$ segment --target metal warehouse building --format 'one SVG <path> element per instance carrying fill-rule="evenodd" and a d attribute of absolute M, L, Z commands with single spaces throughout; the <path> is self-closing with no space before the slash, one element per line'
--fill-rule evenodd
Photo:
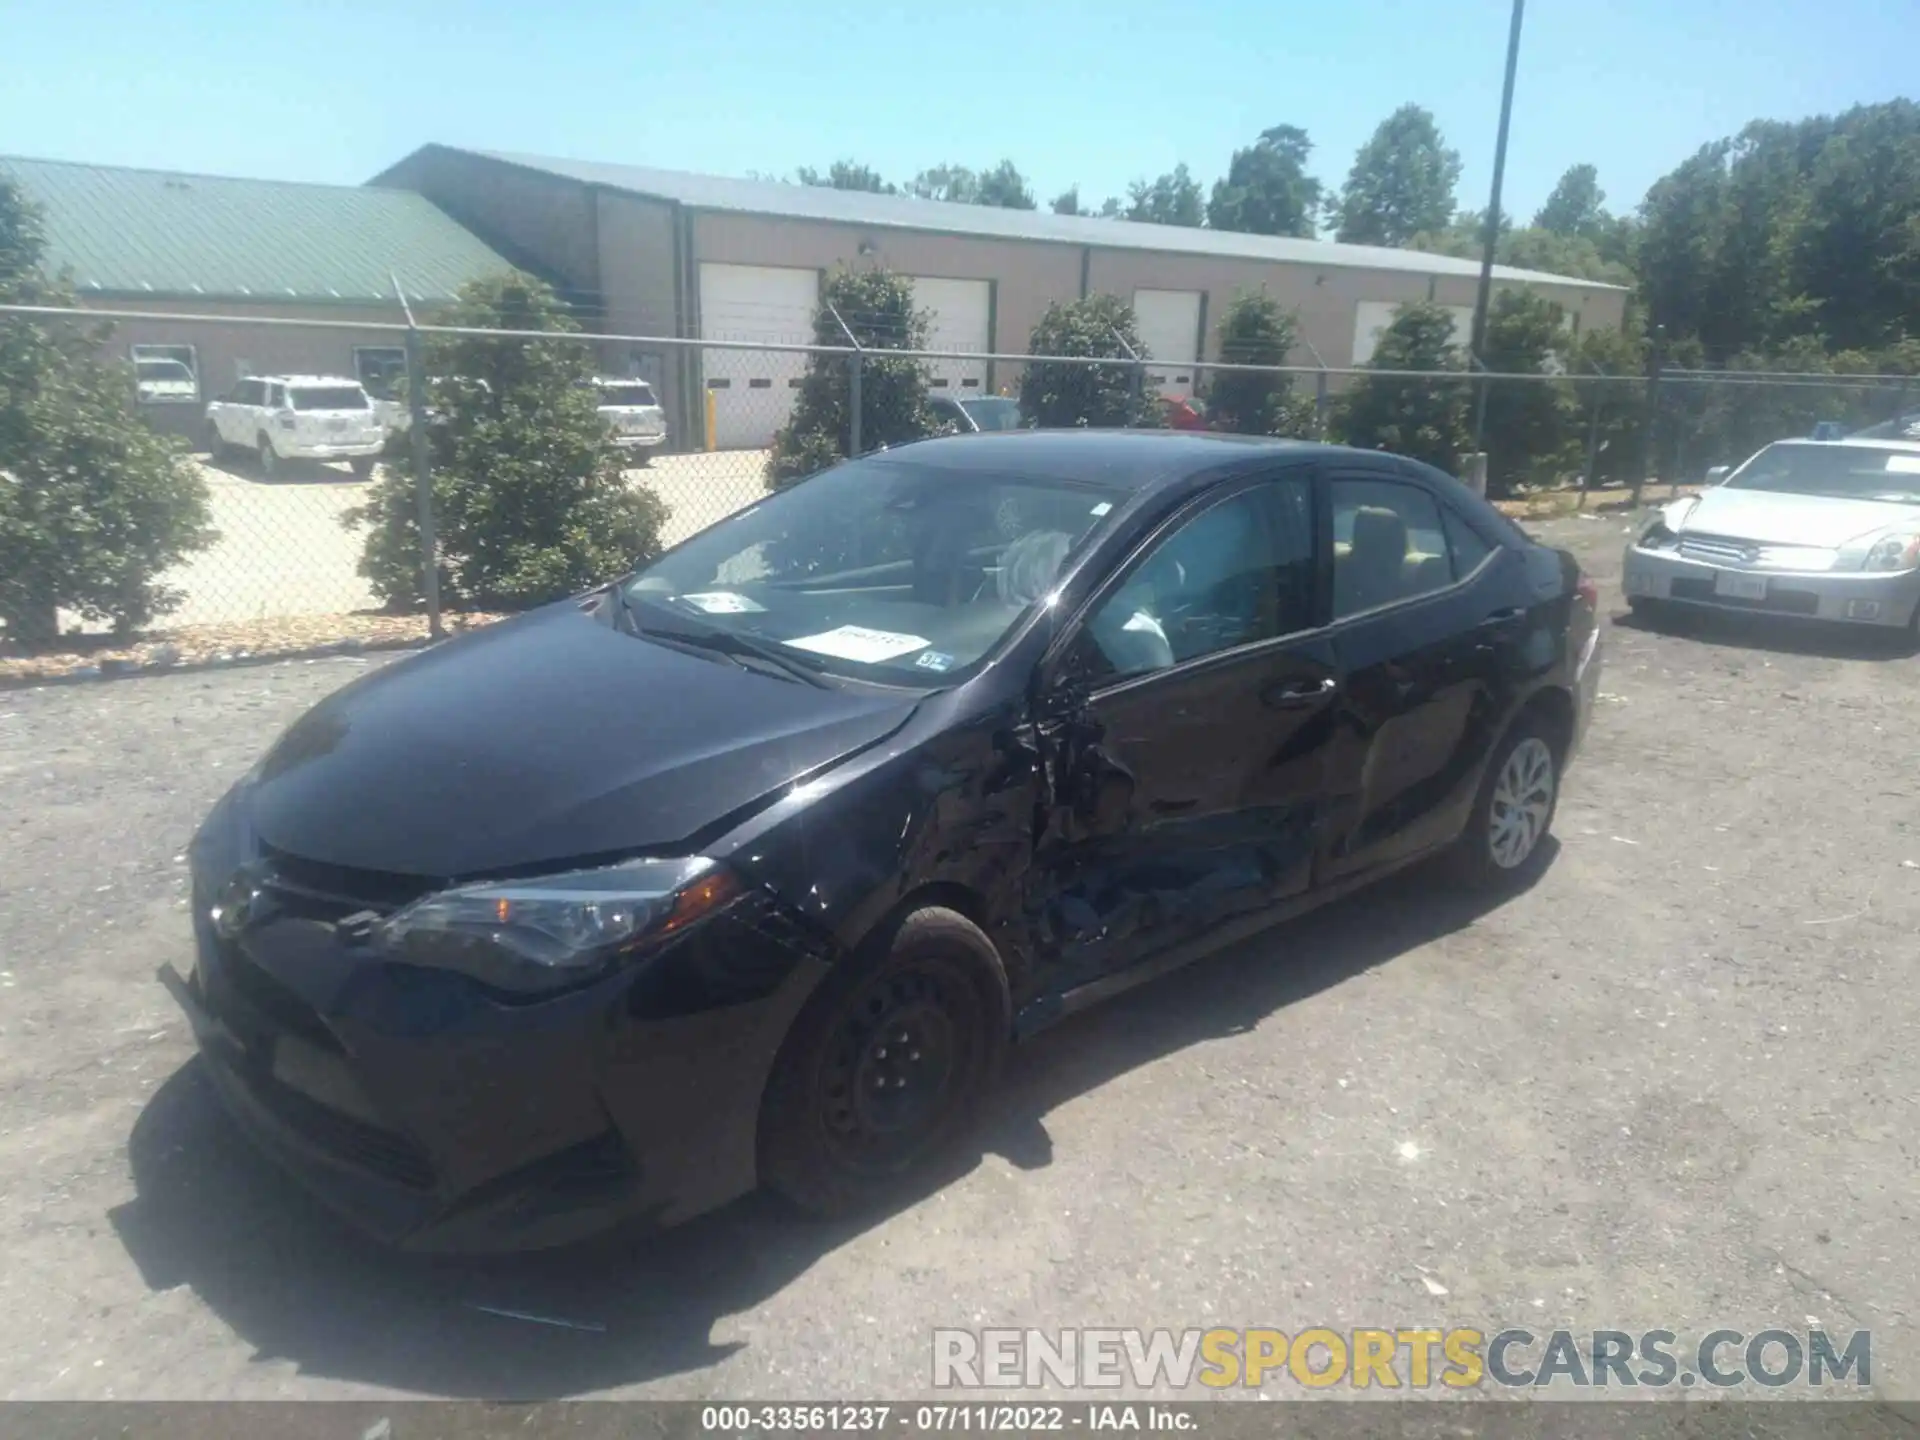
<path fill-rule="evenodd" d="M 833 266 L 877 263 L 912 277 L 921 306 L 932 314 L 932 349 L 1024 353 L 1032 327 L 1050 303 L 1102 291 L 1132 300 L 1159 387 L 1172 394 L 1191 388 L 1191 361 L 1216 357 L 1212 321 L 1236 291 L 1264 288 L 1299 317 L 1303 348 L 1293 361 L 1338 367 L 1364 362 L 1397 305 L 1429 299 L 1455 309 L 1464 340 L 1477 282 L 1477 263 L 1420 252 L 1080 217 L 428 145 L 374 178 L 374 186 L 417 191 L 515 263 L 558 284 L 608 333 L 776 342 L 807 341 L 822 275 Z M 712 392 L 720 448 L 764 445 L 787 414 L 804 357 L 771 353 L 637 347 L 607 362 L 646 376 L 662 389 L 678 435 L 695 436 L 704 429 L 700 391 Z M 1496 285 L 1534 288 L 1565 307 L 1575 327 L 1618 326 L 1626 292 L 1600 283 L 1497 266 Z M 1016 377 L 983 361 L 936 365 L 932 383 L 956 391 L 997 388 Z"/>
<path fill-rule="evenodd" d="M 403 189 L 222 178 L 171 172 L 0 157 L 0 171 L 41 213 L 51 271 L 65 273 L 83 305 L 105 309 L 395 324 L 402 318 L 393 290 L 396 275 L 416 307 L 442 303 L 470 279 L 508 268 L 503 258 L 420 195 Z M 267 327 L 152 320 L 118 322 L 108 344 L 138 368 L 141 409 L 159 429 L 199 436 L 205 404 L 246 374 L 305 373 L 356 375 L 375 387 L 404 364 L 393 334 L 347 328 Z"/>

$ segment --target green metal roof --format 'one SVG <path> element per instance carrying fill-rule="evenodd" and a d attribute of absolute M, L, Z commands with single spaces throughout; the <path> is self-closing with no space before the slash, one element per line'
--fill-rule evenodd
<path fill-rule="evenodd" d="M 0 156 L 0 172 L 42 211 L 51 272 L 65 271 L 81 295 L 339 303 L 393 300 L 392 276 L 397 274 L 410 300 L 443 301 L 469 280 L 510 268 L 505 260 L 419 194 L 400 190 L 219 177 Z"/>

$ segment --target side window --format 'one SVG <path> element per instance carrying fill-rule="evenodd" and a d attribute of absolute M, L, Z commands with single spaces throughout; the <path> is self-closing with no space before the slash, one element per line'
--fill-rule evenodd
<path fill-rule="evenodd" d="M 1471 574 L 1482 563 L 1494 547 L 1463 518 L 1451 509 L 1442 507 L 1443 525 L 1453 564 L 1454 579 L 1462 579 Z"/>
<path fill-rule="evenodd" d="M 243 379 L 237 383 L 231 397 L 235 404 L 250 406 L 262 404 L 262 385 L 256 381 Z"/>
<path fill-rule="evenodd" d="M 1454 578 L 1438 503 L 1425 490 L 1410 484 L 1376 479 L 1334 478 L 1331 491 L 1335 548 L 1334 573 L 1334 615 L 1337 619 L 1446 588 Z"/>
<path fill-rule="evenodd" d="M 277 409 L 284 408 L 287 403 L 285 386 L 278 384 L 271 384 L 266 387 L 266 405 L 270 408 Z"/>
<path fill-rule="evenodd" d="M 1281 480 L 1240 493 L 1193 516 L 1136 561 L 1120 585 L 1091 612 L 1076 643 L 1076 663 L 1086 677 L 1097 683 L 1155 671 L 1234 647 L 1293 633 L 1313 624 L 1313 531 L 1310 483 L 1305 478 Z"/>

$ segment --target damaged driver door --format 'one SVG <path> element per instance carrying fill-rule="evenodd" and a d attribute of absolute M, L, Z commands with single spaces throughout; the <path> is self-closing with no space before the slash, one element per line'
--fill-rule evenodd
<path fill-rule="evenodd" d="M 1043 1012 L 1117 988 L 1150 962 L 1182 959 L 1259 927 L 1276 905 L 1306 890 L 1313 878 L 1321 794 L 1340 684 L 1336 658 L 1318 628 L 1324 612 L 1313 481 L 1305 469 L 1205 498 L 1175 515 L 1097 597 L 1043 671 L 1035 699 L 1035 735 L 1042 760 L 1042 806 L 1026 903 L 1036 991 Z"/>

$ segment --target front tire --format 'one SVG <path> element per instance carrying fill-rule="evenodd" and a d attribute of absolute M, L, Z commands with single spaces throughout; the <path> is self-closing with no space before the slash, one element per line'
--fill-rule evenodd
<path fill-rule="evenodd" d="M 270 480 L 278 478 L 280 471 L 280 459 L 270 438 L 263 433 L 257 438 L 256 452 L 257 464 L 263 478 Z"/>
<path fill-rule="evenodd" d="M 1462 881 L 1473 888 L 1490 891 L 1521 888 L 1536 878 L 1544 865 L 1559 792 L 1561 746 L 1539 715 L 1523 715 L 1502 739 L 1492 755 L 1467 825 L 1455 847 L 1456 869 Z"/>
<path fill-rule="evenodd" d="M 760 1172 L 765 1185 L 802 1211 L 824 1219 L 860 1212 L 908 1192 L 966 1133 L 999 1072 L 1011 1035 L 1011 1002 L 1005 970 L 992 943 L 978 927 L 955 911 L 932 905 L 913 912 L 829 976 L 794 1024 L 763 1100 L 759 1133 Z"/>
<path fill-rule="evenodd" d="M 218 464 L 224 460 L 228 448 L 216 422 L 209 421 L 207 428 L 208 455 L 210 463 Z"/>

